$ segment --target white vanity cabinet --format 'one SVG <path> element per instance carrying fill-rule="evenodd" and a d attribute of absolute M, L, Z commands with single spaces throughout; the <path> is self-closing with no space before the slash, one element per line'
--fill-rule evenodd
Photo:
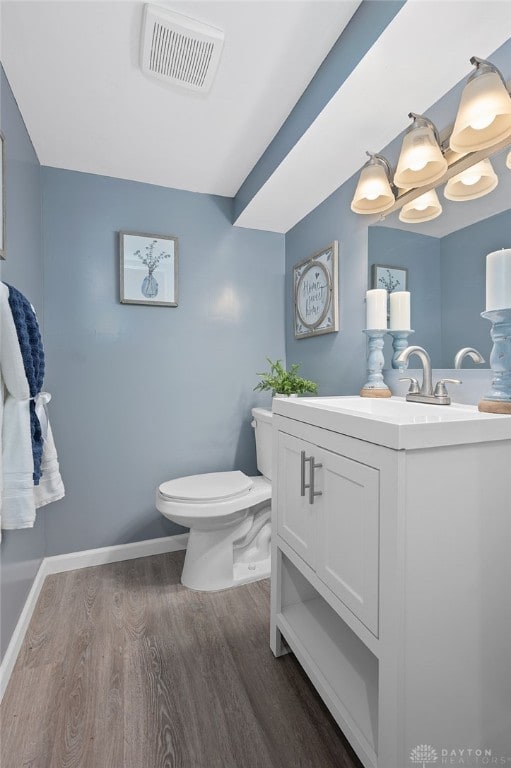
<path fill-rule="evenodd" d="M 418 757 L 415 747 L 425 744 L 440 765 L 446 750 L 482 750 L 481 756 L 511 757 L 511 419 L 446 409 L 436 406 L 357 404 L 355 398 L 307 399 L 274 402 L 274 440 L 271 643 L 275 656 L 292 649 L 365 766 L 376 768 L 411 768 Z M 353 414 L 342 400 L 352 401 Z"/>
<path fill-rule="evenodd" d="M 281 431 L 278 434 L 278 482 L 279 514 L 277 520 L 277 534 L 311 567 L 326 586 L 377 636 L 378 629 L 379 492 L 379 471 L 353 460 Z"/>

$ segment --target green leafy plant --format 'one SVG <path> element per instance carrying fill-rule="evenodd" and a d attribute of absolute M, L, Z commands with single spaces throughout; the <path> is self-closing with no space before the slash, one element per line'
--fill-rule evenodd
<path fill-rule="evenodd" d="M 317 393 L 318 385 L 313 381 L 300 377 L 297 373 L 300 366 L 297 364 L 292 364 L 288 372 L 283 366 L 281 360 L 273 361 L 267 357 L 270 367 L 270 371 L 256 374 L 262 379 L 254 389 L 256 391 L 271 391 L 272 395 L 279 394 L 286 394 L 284 395 L 296 394 Z"/>

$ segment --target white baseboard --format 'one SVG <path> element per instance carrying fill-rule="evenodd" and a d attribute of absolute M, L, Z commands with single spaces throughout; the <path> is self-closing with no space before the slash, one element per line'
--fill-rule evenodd
<path fill-rule="evenodd" d="M 48 557 L 44 559 L 41 565 L 46 575 L 94 566 L 186 549 L 189 534 L 177 534 L 177 535 L 118 545 Z"/>
<path fill-rule="evenodd" d="M 46 576 L 52 574 L 94 566 L 186 549 L 189 534 L 179 534 L 171 536 L 131 543 L 49 557 L 43 559 L 37 573 L 0 666 L 0 702 L 1 702 L 14 667 Z"/>
<path fill-rule="evenodd" d="M 15 664 L 36 604 L 45 579 L 45 575 L 42 569 L 43 562 L 41 563 L 32 585 L 4 656 L 0 668 L 0 703 L 2 699 Z"/>

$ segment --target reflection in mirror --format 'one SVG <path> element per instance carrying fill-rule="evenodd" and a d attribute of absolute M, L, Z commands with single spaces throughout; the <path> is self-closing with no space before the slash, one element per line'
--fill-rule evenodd
<path fill-rule="evenodd" d="M 483 197 L 458 203 L 445 199 L 442 188 L 437 190 L 443 210 L 441 216 L 429 222 L 409 224 L 400 222 L 396 211 L 368 229 L 368 274 L 370 279 L 373 264 L 384 264 L 408 269 L 408 289 L 411 293 L 411 325 L 415 332 L 410 343 L 417 344 L 428 350 L 434 368 L 453 368 L 455 353 L 462 347 L 476 347 L 486 359 L 485 366 L 477 366 L 469 359 L 464 360 L 463 367 L 487 367 L 491 349 L 490 324 L 479 315 L 485 310 L 485 274 L 487 253 L 511 246 L 511 170 L 505 165 L 510 146 L 490 159 L 499 181 L 495 189 Z M 390 367 L 392 345 L 386 343 L 386 367 Z"/>

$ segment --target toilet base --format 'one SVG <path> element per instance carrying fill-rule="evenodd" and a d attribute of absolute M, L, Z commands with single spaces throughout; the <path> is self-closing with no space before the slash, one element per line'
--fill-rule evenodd
<path fill-rule="evenodd" d="M 269 578 L 271 573 L 271 555 L 264 560 L 250 566 L 245 563 L 238 563 L 234 565 L 233 572 L 234 570 L 232 583 L 225 586 L 216 588 L 206 587 L 194 587 L 184 583 L 181 578 L 182 585 L 193 591 L 220 591 Z"/>
<path fill-rule="evenodd" d="M 240 563 L 236 563 L 234 566 L 234 578 L 235 586 L 252 582 L 270 577 L 271 569 L 271 556 L 269 556 L 264 560 L 252 564 Z"/>
<path fill-rule="evenodd" d="M 218 591 L 270 577 L 270 541 L 271 529 L 269 504 L 265 502 L 249 512 L 244 519 L 234 524 L 230 530 L 223 529 L 203 531 L 195 529 L 190 530 L 186 554 L 181 579 L 183 585 L 195 591 Z"/>

